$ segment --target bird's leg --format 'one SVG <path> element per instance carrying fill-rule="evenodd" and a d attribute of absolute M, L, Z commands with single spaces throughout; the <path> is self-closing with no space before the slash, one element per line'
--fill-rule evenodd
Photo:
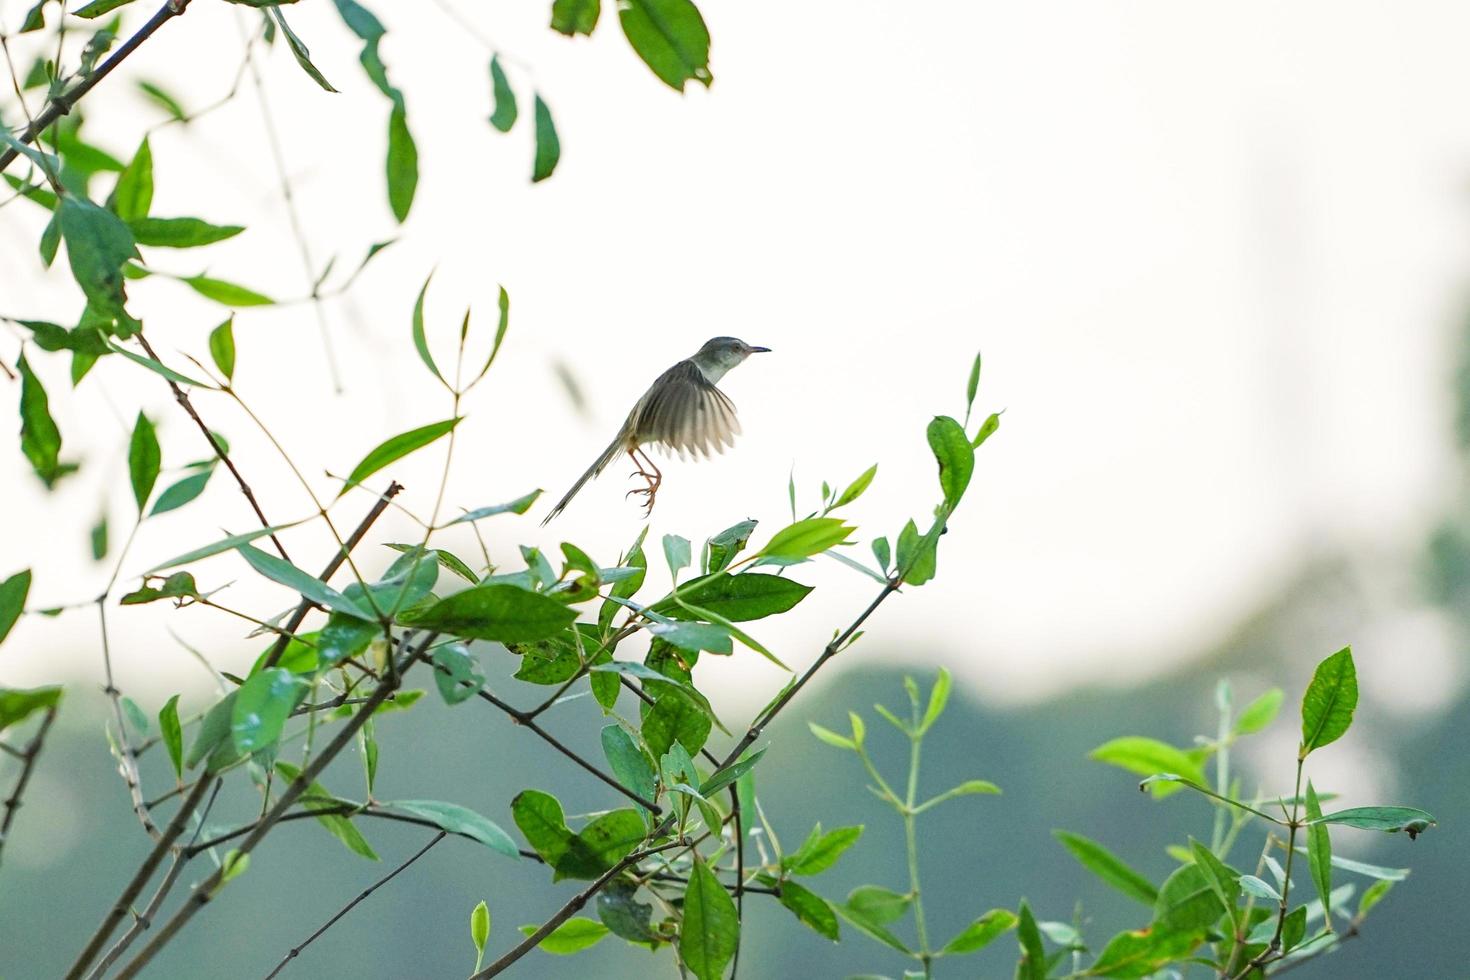
<path fill-rule="evenodd" d="M 636 447 L 628 451 L 629 456 L 634 460 L 637 470 L 632 476 L 642 476 L 647 482 L 647 486 L 628 491 L 627 497 L 637 494 L 646 495 L 645 508 L 645 517 L 651 515 L 657 490 L 661 484 L 662 478 L 661 472 L 648 456 Z"/>

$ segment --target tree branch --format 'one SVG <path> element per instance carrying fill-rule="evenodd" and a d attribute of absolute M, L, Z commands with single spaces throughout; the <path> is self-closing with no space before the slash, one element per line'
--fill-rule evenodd
<path fill-rule="evenodd" d="M 184 14 L 191 0 L 167 0 L 142 27 L 94 70 L 92 74 L 84 78 L 66 92 L 52 99 L 17 138 L 22 145 L 32 143 L 48 126 L 71 111 L 75 104 L 163 25 L 173 18 Z M 0 171 L 8 166 L 19 154 L 15 147 L 6 147 L 0 154 Z"/>
<path fill-rule="evenodd" d="M 15 815 L 21 805 L 21 799 L 30 779 L 48 731 L 55 718 L 57 710 L 54 705 L 45 711 L 37 731 L 24 750 L 19 753 L 21 760 L 21 770 L 10 796 L 5 800 L 3 818 L 0 818 L 0 852 L 8 838 Z"/>
<path fill-rule="evenodd" d="M 301 943 L 288 951 L 278 965 L 266 976 L 265 980 L 272 980 L 305 948 L 318 938 L 375 891 L 386 884 L 416 861 L 447 836 L 447 831 L 441 830 L 427 844 L 385 876 L 375 882 L 338 911 Z"/>

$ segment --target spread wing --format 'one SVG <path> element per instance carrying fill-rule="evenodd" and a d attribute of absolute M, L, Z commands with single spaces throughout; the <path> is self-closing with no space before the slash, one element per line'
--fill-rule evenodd
<path fill-rule="evenodd" d="M 668 370 L 654 383 L 637 406 L 632 424 L 640 443 L 658 443 L 682 455 L 705 456 L 723 452 L 725 448 L 734 444 L 734 438 L 740 431 L 734 405 L 729 398 L 710 382 L 691 360 L 683 360 Z"/>

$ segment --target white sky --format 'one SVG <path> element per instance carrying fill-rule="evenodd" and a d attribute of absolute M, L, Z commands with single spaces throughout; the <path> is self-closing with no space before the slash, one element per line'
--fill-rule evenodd
<path fill-rule="evenodd" d="M 239 387 L 323 493 L 384 435 L 445 417 L 449 407 L 411 350 L 408 315 L 422 278 L 437 265 L 429 312 L 442 362 L 466 304 L 483 338 L 493 327 L 496 282 L 512 292 L 512 331 L 490 380 L 470 399 L 446 506 L 479 507 L 542 485 L 554 499 L 598 452 L 651 378 L 712 335 L 729 333 L 775 349 L 725 380 L 746 430 L 734 453 L 707 464 L 670 464 L 651 530 L 699 538 L 747 516 L 762 519 L 761 538 L 782 523 L 790 466 L 809 505 L 822 478 L 841 484 L 877 460 L 880 477 L 853 514 L 867 538 L 928 514 L 938 492 L 922 429 L 932 414 L 961 412 L 968 360 L 983 347 L 987 364 L 977 411 L 1008 410 L 941 551 L 939 580 L 891 602 L 863 642 L 869 654 L 948 664 L 988 698 L 1029 698 L 1107 676 L 1141 676 L 1191 652 L 1269 595 L 1306 551 L 1325 542 L 1394 550 L 1416 542 L 1451 484 L 1448 386 L 1466 271 L 1470 129 L 1462 124 L 1470 11 L 1461 5 L 1077 3 L 706 3 L 715 86 L 679 98 L 629 52 L 608 4 L 596 39 L 568 41 L 545 29 L 546 3 L 458 5 L 513 61 L 523 119 L 508 137 L 488 127 L 488 52 L 431 4 L 378 4 L 391 76 L 407 93 L 423 178 L 409 223 L 395 231 L 381 183 L 385 102 L 362 76 L 351 38 L 324 1 L 287 9 L 339 96 L 320 92 L 279 48 L 265 70 L 315 255 L 349 267 L 371 241 L 402 236 L 328 319 L 349 383 L 332 394 L 311 309 L 300 304 L 238 317 Z M 108 485 L 115 542 L 131 511 L 120 446 L 140 401 L 160 423 L 166 465 L 201 458 L 203 443 L 152 377 L 106 361 L 72 397 L 59 359 L 40 360 L 70 456 L 85 455 L 84 473 L 47 498 L 15 450 L 0 475 L 6 526 L 0 572 L 36 560 L 35 604 L 85 600 L 106 577 L 86 556 L 85 531 Z M 155 135 L 156 213 L 249 224 L 248 233 L 203 252 L 150 255 L 158 267 L 230 278 L 284 298 L 306 291 L 249 83 L 234 104 L 196 125 Z M 129 89 L 132 77 L 154 78 L 196 107 L 225 92 L 238 62 L 237 7 L 198 3 L 88 98 L 91 138 L 125 158 L 155 114 Z M 173 618 L 151 609 L 116 613 L 114 643 L 126 686 L 165 689 L 202 676 L 163 629 L 167 622 L 223 666 L 239 666 L 262 645 L 206 611 Z M 505 517 L 485 525 L 507 561 L 515 544 L 573 540 L 608 564 L 641 525 L 615 467 L 547 531 Z M 0 211 L 0 313 L 68 319 L 81 306 L 62 266 L 40 279 L 33 246 L 43 214 L 24 201 Z M 20 624 L 0 657 L 0 680 L 98 676 L 95 621 L 80 613 Z M 871 584 L 826 561 L 796 574 L 822 587 L 796 616 L 755 632 L 797 665 L 864 604 Z M 145 524 L 123 576 L 254 520 L 222 475 L 198 504 Z M 134 283 L 134 305 L 159 351 L 198 355 L 222 312 L 171 283 Z M 273 520 L 303 516 L 307 503 L 264 443 L 225 401 L 200 395 L 199 410 L 230 439 Z M 550 182 L 529 185 L 532 79 L 554 109 L 564 159 Z M 288 600 L 228 556 L 199 567 L 201 585 L 239 579 L 230 601 L 272 613 Z M 717 682 L 763 701 L 780 677 L 748 651 L 718 666 Z M 409 486 L 404 503 L 427 512 L 436 491 L 442 445 L 389 472 Z M 552 374 L 562 358 L 582 381 L 594 414 L 578 417 Z M 304 567 L 321 565 L 326 541 L 311 531 L 287 539 Z M 411 536 L 407 520 L 384 518 L 379 538 Z M 0 14 L 12 28 L 28 3 L 4 0 Z M 349 527 L 368 503 L 354 497 L 338 513 Z M 0 350 L 13 361 L 18 335 L 1 333 Z"/>

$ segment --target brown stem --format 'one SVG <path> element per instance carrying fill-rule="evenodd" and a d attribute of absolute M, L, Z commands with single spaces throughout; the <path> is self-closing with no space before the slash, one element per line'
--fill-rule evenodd
<path fill-rule="evenodd" d="M 374 522 L 386 510 L 391 499 L 404 489 L 399 483 L 392 482 L 380 496 L 368 513 L 349 536 L 318 577 L 325 582 L 336 572 L 352 549 L 358 545 Z M 280 634 L 264 660 L 262 669 L 275 666 L 289 644 L 294 634 L 316 603 L 303 598 L 282 629 Z"/>
<path fill-rule="evenodd" d="M 169 20 L 184 14 L 191 0 L 167 0 L 142 27 L 89 75 L 63 94 L 52 99 L 18 137 L 19 143 L 28 144 L 34 141 L 38 135 L 59 118 L 69 113 L 76 103 L 154 33 Z M 8 147 L 0 153 L 0 171 L 9 165 L 19 154 L 15 147 Z"/>
<path fill-rule="evenodd" d="M 369 700 L 348 721 L 332 740 L 283 791 L 274 807 L 255 826 L 236 849 L 240 856 L 248 855 L 262 840 L 327 766 L 353 739 L 375 710 L 397 687 L 401 676 L 438 636 L 431 632 L 422 642 L 419 648 L 405 657 L 403 667 L 379 683 Z M 225 869 L 222 865 L 196 887 L 184 903 L 151 940 L 118 974 L 118 980 L 136 976 L 210 900 L 222 882 Z"/>
<path fill-rule="evenodd" d="M 30 779 L 48 731 L 56 716 L 56 708 L 54 705 L 45 711 L 36 733 L 25 748 L 20 753 L 22 767 L 19 776 L 9 797 L 4 802 L 4 816 L 0 818 L 0 850 L 2 850 L 10 832 L 15 815 L 21 805 L 21 799 Z"/>
<path fill-rule="evenodd" d="M 339 910 L 301 943 L 288 951 L 278 965 L 266 976 L 265 980 L 272 980 L 304 949 L 323 934 L 375 891 L 386 884 L 416 861 L 447 836 L 447 831 L 440 830 L 427 844 L 385 876 L 379 879 Z"/>
<path fill-rule="evenodd" d="M 189 817 L 201 801 L 209 785 L 209 780 L 199 779 L 151 851 L 140 866 L 66 975 L 67 980 L 79 978 L 96 957 L 111 934 L 130 909 L 177 837 L 181 834 Z"/>

